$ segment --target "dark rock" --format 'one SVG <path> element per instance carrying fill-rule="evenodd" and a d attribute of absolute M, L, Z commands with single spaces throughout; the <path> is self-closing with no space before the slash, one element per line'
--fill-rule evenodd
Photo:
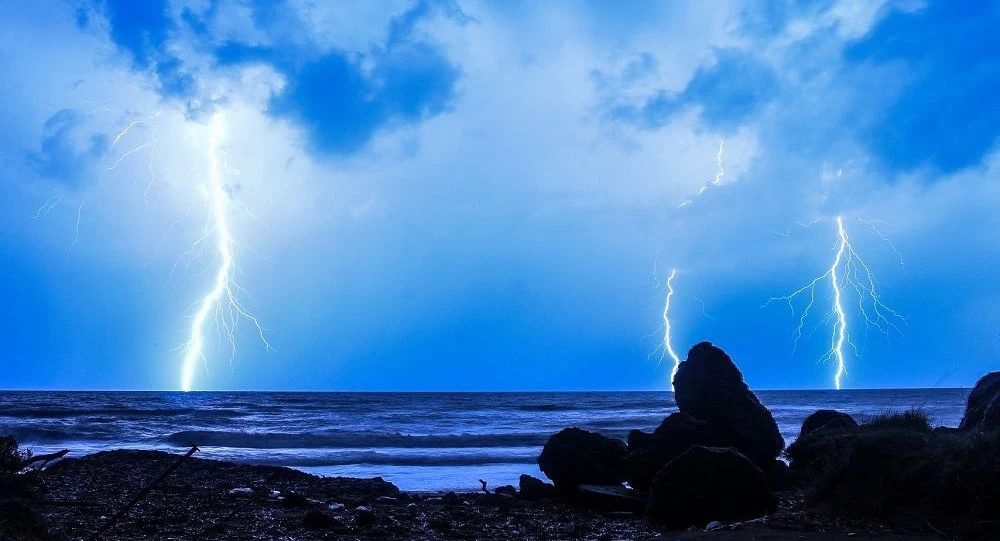
<path fill-rule="evenodd" d="M 691 526 L 703 527 L 711 521 L 733 522 L 752 519 L 774 512 L 778 502 L 769 489 L 763 473 L 757 466 L 736 449 L 693 446 L 665 466 L 655 477 L 647 508 L 648 515 L 651 520 L 671 528 L 683 529 Z"/>
<path fill-rule="evenodd" d="M 832 410 L 818 410 L 811 414 L 804 420 L 798 437 L 801 438 L 807 434 L 816 430 L 840 430 L 855 431 L 860 427 L 854 418 L 848 414 Z"/>
<path fill-rule="evenodd" d="M 285 492 L 283 496 L 282 504 L 286 507 L 304 507 L 308 505 L 308 502 L 305 496 L 294 492 Z"/>
<path fill-rule="evenodd" d="M 577 428 L 567 428 L 550 437 L 538 458 L 539 467 L 554 483 L 557 489 L 567 492 L 574 491 L 579 484 L 621 484 L 624 480 L 623 463 L 627 447 L 623 441 L 609 438 L 597 433 Z"/>
<path fill-rule="evenodd" d="M 738 368 L 724 351 L 708 342 L 701 342 L 691 349 L 686 360 L 680 363 L 673 381 L 675 390 L 674 397 L 680 411 L 693 417 L 707 422 L 734 447 L 761 467 L 767 468 L 784 448 L 784 441 L 769 410 L 761 404 L 756 396 L 746 385 Z"/>
<path fill-rule="evenodd" d="M 533 501 L 552 498 L 555 494 L 555 490 L 554 486 L 530 475 L 522 474 L 519 479 L 519 490 L 518 495 L 521 499 Z"/>
<path fill-rule="evenodd" d="M 377 515 L 373 510 L 366 506 L 359 506 L 354 510 L 355 523 L 360 526 L 364 526 L 372 524 L 377 521 Z"/>
<path fill-rule="evenodd" d="M 966 430 L 985 431 L 990 430 L 1000 430 L 1000 371 L 988 373 L 978 380 L 968 398 L 966 407 L 959 429 Z"/>
<path fill-rule="evenodd" d="M 777 458 L 768 469 L 761 470 L 764 474 L 769 486 L 772 490 L 779 491 L 787 490 L 791 488 L 795 485 L 795 476 L 787 463 Z"/>
<path fill-rule="evenodd" d="M 517 488 L 511 485 L 502 485 L 504 486 L 497 487 L 493 493 L 506 495 L 513 496 L 517 495 Z"/>
<path fill-rule="evenodd" d="M 334 519 L 329 515 L 321 511 L 315 510 L 310 510 L 305 513 L 302 522 L 304 527 L 318 529 L 326 529 L 331 528 L 334 524 Z"/>
<path fill-rule="evenodd" d="M 692 417 L 685 413 L 675 412 L 664 419 L 652 434 L 634 430 L 629 433 L 626 458 L 624 463 L 626 479 L 631 487 L 641 491 L 648 491 L 657 472 L 665 465 L 693 445 L 719 446 L 728 444 L 709 423 Z"/>

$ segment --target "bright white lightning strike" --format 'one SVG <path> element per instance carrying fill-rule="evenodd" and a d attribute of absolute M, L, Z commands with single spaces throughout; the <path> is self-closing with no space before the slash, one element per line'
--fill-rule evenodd
<path fill-rule="evenodd" d="M 238 298 L 239 287 L 234 280 L 238 268 L 234 260 L 233 251 L 234 242 L 227 219 L 227 197 L 221 177 L 218 145 L 222 134 L 222 113 L 217 113 L 212 117 L 210 126 L 209 159 L 210 209 L 218 242 L 219 267 L 216 272 L 213 288 L 201 300 L 193 321 L 189 340 L 183 348 L 184 356 L 182 367 L 181 390 L 191 391 L 194 372 L 198 360 L 205 360 L 204 348 L 205 344 L 204 332 L 209 315 L 215 312 L 232 348 L 232 355 L 235 357 L 237 320 L 242 317 L 256 327 L 260 338 L 266 348 L 271 349 L 259 320 L 244 308 Z"/>
<path fill-rule="evenodd" d="M 676 275 L 676 269 L 672 269 L 666 281 L 667 293 L 662 315 L 664 326 L 663 351 L 667 355 L 673 360 L 673 365 L 670 378 L 671 384 L 671 390 L 673 390 L 673 379 L 676 374 L 681 360 L 673 348 L 671 336 L 671 323 L 669 313 L 672 298 L 674 293 L 673 284 L 673 280 Z"/>
<path fill-rule="evenodd" d="M 711 187 L 718 186 L 721 182 L 725 174 L 723 166 L 723 160 L 725 145 L 724 140 L 720 139 L 717 155 L 717 171 L 713 179 L 699 188 L 696 197 L 700 197 L 704 193 Z M 683 202 L 679 206 L 679 208 L 684 208 L 690 206 L 693 202 L 692 198 Z"/>
<path fill-rule="evenodd" d="M 802 287 L 785 296 L 771 298 L 765 305 L 778 300 L 786 301 L 794 313 L 794 301 L 802 295 L 808 299 L 794 334 L 796 347 L 803 333 L 804 326 L 815 301 L 816 287 L 828 279 L 833 296 L 831 309 L 824 321 L 830 318 L 834 321 L 829 349 L 821 359 L 835 361 L 834 387 L 839 390 L 846 370 L 845 345 L 849 344 L 858 355 L 858 349 L 850 339 L 847 312 L 844 306 L 845 289 L 849 287 L 857 296 L 858 313 L 868 328 L 873 327 L 886 334 L 893 330 L 900 332 L 897 321 L 905 324 L 905 319 L 883 303 L 879 294 L 877 280 L 869 267 L 852 247 L 841 217 L 836 218 L 837 228 L 837 239 L 833 262 L 826 271 Z"/>

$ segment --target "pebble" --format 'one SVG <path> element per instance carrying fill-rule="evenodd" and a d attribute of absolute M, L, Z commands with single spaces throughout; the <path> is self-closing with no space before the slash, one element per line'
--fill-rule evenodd
<path fill-rule="evenodd" d="M 399 500 L 397 498 L 388 496 L 381 496 L 377 498 L 376 497 L 376 502 L 383 503 L 398 503 Z"/>
<path fill-rule="evenodd" d="M 239 488 L 235 488 L 232 489 L 227 493 L 231 496 L 242 497 L 248 497 L 252 496 L 252 489 L 247 487 L 243 487 Z"/>
<path fill-rule="evenodd" d="M 345 509 L 345 505 L 341 503 L 332 503 L 327 507 L 332 511 L 339 511 Z"/>
<path fill-rule="evenodd" d="M 706 531 L 710 531 L 718 529 L 722 527 L 724 525 L 719 521 L 713 521 L 709 523 L 708 523 L 705 528 Z"/>

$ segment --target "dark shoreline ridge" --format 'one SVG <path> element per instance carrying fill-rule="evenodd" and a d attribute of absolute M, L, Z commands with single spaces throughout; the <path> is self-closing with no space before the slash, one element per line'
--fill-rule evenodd
<path fill-rule="evenodd" d="M 922 411 L 885 414 L 859 424 L 852 416 L 831 410 L 818 410 L 804 421 L 798 439 L 786 449 L 772 416 L 743 381 L 740 371 L 724 351 L 705 341 L 692 348 L 673 380 L 678 411 L 666 417 L 654 432 L 631 431 L 626 442 L 572 427 L 549 437 L 537 461 L 554 486 L 524 474 L 518 487 L 488 487 L 488 493 L 406 494 L 385 480 L 318 477 L 291 468 L 247 465 L 193 457 L 178 461 L 179 455 L 159 451 L 115 450 L 62 460 L 46 468 L 24 467 L 28 458 L 11 438 L 0 438 L 0 540 L 87 539 L 119 511 L 128 509 L 99 539 L 665 539 L 775 539 L 846 540 L 1000 539 L 1000 371 L 983 376 L 971 393 L 960 428 L 931 427 Z"/>

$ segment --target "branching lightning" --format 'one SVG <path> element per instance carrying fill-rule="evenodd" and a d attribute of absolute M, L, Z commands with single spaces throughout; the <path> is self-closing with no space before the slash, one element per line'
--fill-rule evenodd
<path fill-rule="evenodd" d="M 667 293 L 665 300 L 662 316 L 664 326 L 663 349 L 663 353 L 671 358 L 673 365 L 670 378 L 671 384 L 671 391 L 673 388 L 673 379 L 681 361 L 674 349 L 672 344 L 671 331 L 671 324 L 669 312 L 672 298 L 674 294 L 673 281 L 676 275 L 676 269 L 672 269 L 666 281 Z"/>
<path fill-rule="evenodd" d="M 844 303 L 845 293 L 852 291 L 856 295 L 859 319 L 864 322 L 866 329 L 874 328 L 883 333 L 888 334 L 893 331 L 901 333 L 898 323 L 906 324 L 904 318 L 885 304 L 879 293 L 878 283 L 871 269 L 854 249 L 847 234 L 842 217 L 836 217 L 837 237 L 833 262 L 827 270 L 802 287 L 784 296 L 769 299 L 765 306 L 775 301 L 785 301 L 795 314 L 795 302 L 801 297 L 807 299 L 794 334 L 796 347 L 802 336 L 811 309 L 815 303 L 817 287 L 829 280 L 832 296 L 831 309 L 823 321 L 834 320 L 829 348 L 822 358 L 823 362 L 833 360 L 836 365 L 833 385 L 839 390 L 846 372 L 845 345 L 850 345 L 858 357 L 858 348 L 851 339 L 848 326 L 849 322 Z M 876 230 L 879 236 L 888 241 L 886 237 Z"/>
<path fill-rule="evenodd" d="M 223 185 L 219 156 L 219 142 L 223 130 L 221 113 L 217 113 L 211 118 L 209 149 L 209 171 L 210 211 L 217 241 L 219 264 L 212 289 L 200 300 L 192 324 L 189 341 L 181 348 L 184 353 L 181 378 L 181 389 L 189 392 L 192 388 L 195 366 L 199 360 L 206 362 L 204 329 L 209 325 L 208 319 L 212 312 L 216 314 L 218 329 L 231 346 L 231 361 L 235 358 L 236 344 L 236 328 L 240 318 L 244 319 L 254 326 L 266 349 L 271 350 L 260 321 L 243 306 L 238 297 L 243 290 L 235 281 L 236 274 L 240 272 L 233 255 L 234 242 L 227 219 L 227 195 Z M 203 243 L 207 238 L 207 234 L 195 243 Z"/>
<path fill-rule="evenodd" d="M 710 188 L 717 186 L 720 184 L 725 174 L 725 171 L 723 167 L 723 159 L 725 147 L 725 143 L 724 140 L 720 139 L 717 155 L 717 171 L 713 179 L 699 188 L 696 197 L 700 197 L 704 193 Z M 684 208 L 689 206 L 693 203 L 693 199 L 683 201 L 679 206 L 679 208 Z"/>

